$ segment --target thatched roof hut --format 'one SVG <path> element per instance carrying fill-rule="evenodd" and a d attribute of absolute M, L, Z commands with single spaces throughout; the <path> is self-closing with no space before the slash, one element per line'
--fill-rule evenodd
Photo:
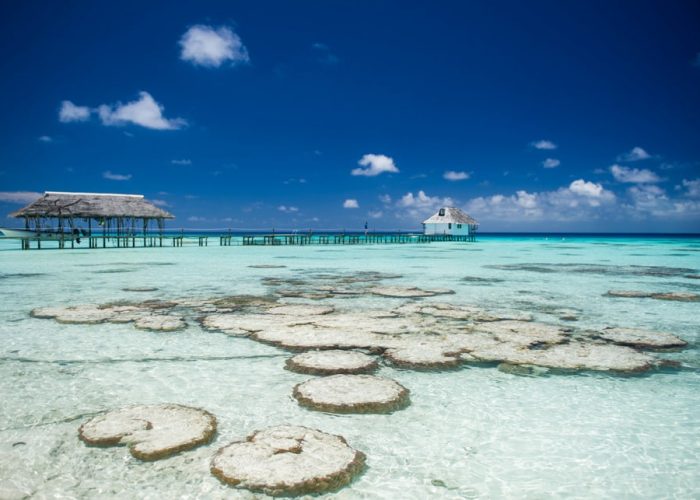
<path fill-rule="evenodd" d="M 29 239 L 38 240 L 39 249 L 42 239 L 59 241 L 59 248 L 64 248 L 65 240 L 80 242 L 80 238 L 89 236 L 91 248 L 96 247 L 97 243 L 93 229 L 93 221 L 101 231 L 102 246 L 106 247 L 107 238 L 115 238 L 117 246 L 135 246 L 135 235 L 143 236 L 144 247 L 148 244 L 147 240 L 150 222 L 155 222 L 158 230 L 158 245 L 162 246 L 165 219 L 174 219 L 173 215 L 144 199 L 143 195 L 88 193 L 71 193 L 46 191 L 37 201 L 9 215 L 16 218 L 23 218 L 25 222 L 24 232 L 20 231 L 17 236 L 23 240 L 23 248 L 29 249 Z M 156 244 L 154 239 L 151 246 Z"/>
<path fill-rule="evenodd" d="M 441 223 L 468 224 L 473 225 L 478 224 L 478 222 L 460 209 L 452 207 L 446 207 L 441 209 L 428 219 L 423 222 L 425 224 Z"/>
<path fill-rule="evenodd" d="M 174 219 L 173 215 L 146 200 L 143 195 L 110 194 L 92 193 L 71 193 L 46 191 L 44 195 L 34 202 L 10 215 L 17 218 L 71 218 L 94 219 L 126 218 L 149 219 Z"/>
<path fill-rule="evenodd" d="M 448 235 L 473 236 L 478 228 L 478 222 L 460 209 L 453 207 L 443 207 L 435 214 L 423 222 L 424 234 L 429 235 Z"/>

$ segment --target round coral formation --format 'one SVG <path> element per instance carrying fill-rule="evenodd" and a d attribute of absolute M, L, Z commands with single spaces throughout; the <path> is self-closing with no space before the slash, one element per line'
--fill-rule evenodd
<path fill-rule="evenodd" d="M 410 403 L 408 390 L 396 381 L 386 378 L 369 375 L 334 375 L 332 376 L 312 379 L 295 386 L 293 394 L 300 405 L 315 410 L 336 413 L 388 413 L 405 408 Z"/>
<path fill-rule="evenodd" d="M 303 374 L 320 375 L 347 374 L 366 373 L 376 370 L 378 366 L 377 360 L 373 357 L 356 351 L 336 350 L 323 350 L 319 351 L 310 351 L 299 354 L 287 360 L 286 367 L 288 370 Z"/>
<path fill-rule="evenodd" d="M 158 460 L 209 442 L 215 434 L 217 426 L 216 418 L 206 410 L 174 404 L 158 404 L 133 406 L 111 411 L 93 418 L 82 424 L 79 429 L 79 438 L 87 444 L 94 446 L 109 446 L 128 445 L 130 451 L 133 456 L 144 461 Z"/>
<path fill-rule="evenodd" d="M 211 464 L 211 473 L 224 483 L 253 491 L 275 496 L 291 496 L 322 493 L 336 490 L 346 485 L 364 469 L 365 455 L 349 446 L 343 437 L 300 426 L 277 426 L 253 433 L 244 441 L 234 442 L 220 449 L 213 458 Z"/>

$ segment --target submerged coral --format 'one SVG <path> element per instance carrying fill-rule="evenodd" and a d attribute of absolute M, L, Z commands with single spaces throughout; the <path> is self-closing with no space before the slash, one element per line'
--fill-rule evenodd
<path fill-rule="evenodd" d="M 173 404 L 133 406 L 111 411 L 93 418 L 82 424 L 79 429 L 79 438 L 87 444 L 95 446 L 105 446 L 128 445 L 129 450 L 134 457 L 145 461 L 158 460 L 209 442 L 215 434 L 217 426 L 216 418 L 206 410 Z"/>
<path fill-rule="evenodd" d="M 233 442 L 218 451 L 211 462 L 211 472 L 224 483 L 256 492 L 261 492 L 275 496 L 291 496 L 317 494 L 336 490 L 346 485 L 364 469 L 365 455 L 349 446 L 343 437 L 304 427 L 285 425 L 266 429 L 252 434 L 244 441 Z"/>
<path fill-rule="evenodd" d="M 489 310 L 468 304 L 422 300 L 436 294 L 453 294 L 452 290 L 382 285 L 381 280 L 396 276 L 369 272 L 352 275 L 315 272 L 292 278 L 264 278 L 273 286 L 291 287 L 290 294 L 307 300 L 279 300 L 288 288 L 276 289 L 274 294 L 152 300 L 94 305 L 34 309 L 30 315 L 39 318 L 51 318 L 64 323 L 132 323 L 138 328 L 160 331 L 171 331 L 186 328 L 188 315 L 192 315 L 204 328 L 234 336 L 242 336 L 291 351 L 344 350 L 362 350 L 381 355 L 394 366 L 416 370 L 437 370 L 457 368 L 464 363 L 506 363 L 510 365 L 533 365 L 571 370 L 587 370 L 633 372 L 648 370 L 662 362 L 638 349 L 663 349 L 682 347 L 686 344 L 676 337 L 658 334 L 654 336 L 621 328 L 592 332 L 559 325 L 533 321 L 532 315 L 526 312 Z M 289 360 L 288 368 L 309 373 L 346 373 L 354 369 L 349 360 L 365 356 L 359 353 L 311 353 Z M 409 299 L 389 308 L 366 309 L 316 303 L 308 299 L 378 296 Z M 700 297 L 692 294 L 610 291 L 609 295 L 692 301 Z M 565 308 L 560 305 L 540 304 L 538 311 L 556 317 L 561 321 L 575 321 L 582 311 Z"/>
<path fill-rule="evenodd" d="M 347 374 L 368 373 L 377 369 L 378 363 L 375 357 L 364 354 L 360 352 L 347 350 L 323 350 L 321 351 L 308 351 L 297 355 L 287 360 L 286 364 L 286 368 L 294 372 L 307 374 L 318 375 Z"/>
<path fill-rule="evenodd" d="M 673 334 L 662 332 L 657 332 L 634 328 L 608 327 L 596 334 L 601 338 L 620 345 L 625 345 L 645 349 L 660 349 L 681 348 L 687 346 L 686 342 Z"/>
<path fill-rule="evenodd" d="M 334 375 L 309 380 L 294 387 L 293 395 L 301 405 L 314 410 L 337 413 L 389 413 L 406 407 L 409 403 L 409 391 L 399 383 L 390 379 L 369 375 Z"/>
<path fill-rule="evenodd" d="M 652 292 L 628 290 L 611 290 L 606 293 L 606 296 L 612 297 L 633 298 L 650 298 L 660 300 L 687 302 L 700 302 L 700 294 L 696 294 L 688 292 Z"/>

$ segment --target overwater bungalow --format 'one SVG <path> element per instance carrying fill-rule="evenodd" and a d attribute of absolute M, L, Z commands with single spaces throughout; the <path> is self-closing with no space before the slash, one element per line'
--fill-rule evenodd
<path fill-rule="evenodd" d="M 431 217 L 423 222 L 424 234 L 429 235 L 471 236 L 475 236 L 476 231 L 478 228 L 478 222 L 470 216 L 458 208 L 450 207 L 443 207 Z"/>
<path fill-rule="evenodd" d="M 59 192 L 47 191 L 38 199 L 24 208 L 10 214 L 12 217 L 24 219 L 24 229 L 13 230 L 3 229 L 4 236 L 22 239 L 22 247 L 28 249 L 31 241 L 36 241 L 39 248 L 42 240 L 57 241 L 60 249 L 68 241 L 72 246 L 86 237 L 90 247 L 107 246 L 107 238 L 114 238 L 117 246 L 136 246 L 138 238 L 146 246 L 162 246 L 165 219 L 174 219 L 173 215 L 146 200 L 143 195 L 129 194 L 83 193 Z M 155 233 L 149 232 L 155 222 Z"/>

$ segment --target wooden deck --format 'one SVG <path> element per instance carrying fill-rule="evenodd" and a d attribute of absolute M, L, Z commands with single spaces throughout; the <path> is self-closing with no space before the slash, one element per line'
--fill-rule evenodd
<path fill-rule="evenodd" d="M 423 244 L 437 242 L 476 242 L 476 235 L 426 235 L 419 233 L 339 233 L 335 234 L 323 233 L 257 233 L 253 234 L 227 233 L 189 234 L 184 233 L 173 233 L 137 235 L 94 234 L 80 238 L 80 243 L 75 239 L 69 237 L 64 240 L 52 240 L 37 238 L 20 240 L 22 250 L 39 249 L 74 249 L 141 248 L 197 246 L 201 247 L 216 246 L 218 239 L 218 246 L 279 246 L 330 245 L 369 245 L 392 244 Z"/>
<path fill-rule="evenodd" d="M 432 235 L 401 233 L 377 233 L 357 234 L 352 234 L 278 234 L 256 235 L 243 235 L 242 240 L 242 245 L 340 245 L 400 244 L 408 244 L 427 243 L 443 241 L 460 242 L 475 242 L 475 235 L 464 236 L 442 235 Z"/>

